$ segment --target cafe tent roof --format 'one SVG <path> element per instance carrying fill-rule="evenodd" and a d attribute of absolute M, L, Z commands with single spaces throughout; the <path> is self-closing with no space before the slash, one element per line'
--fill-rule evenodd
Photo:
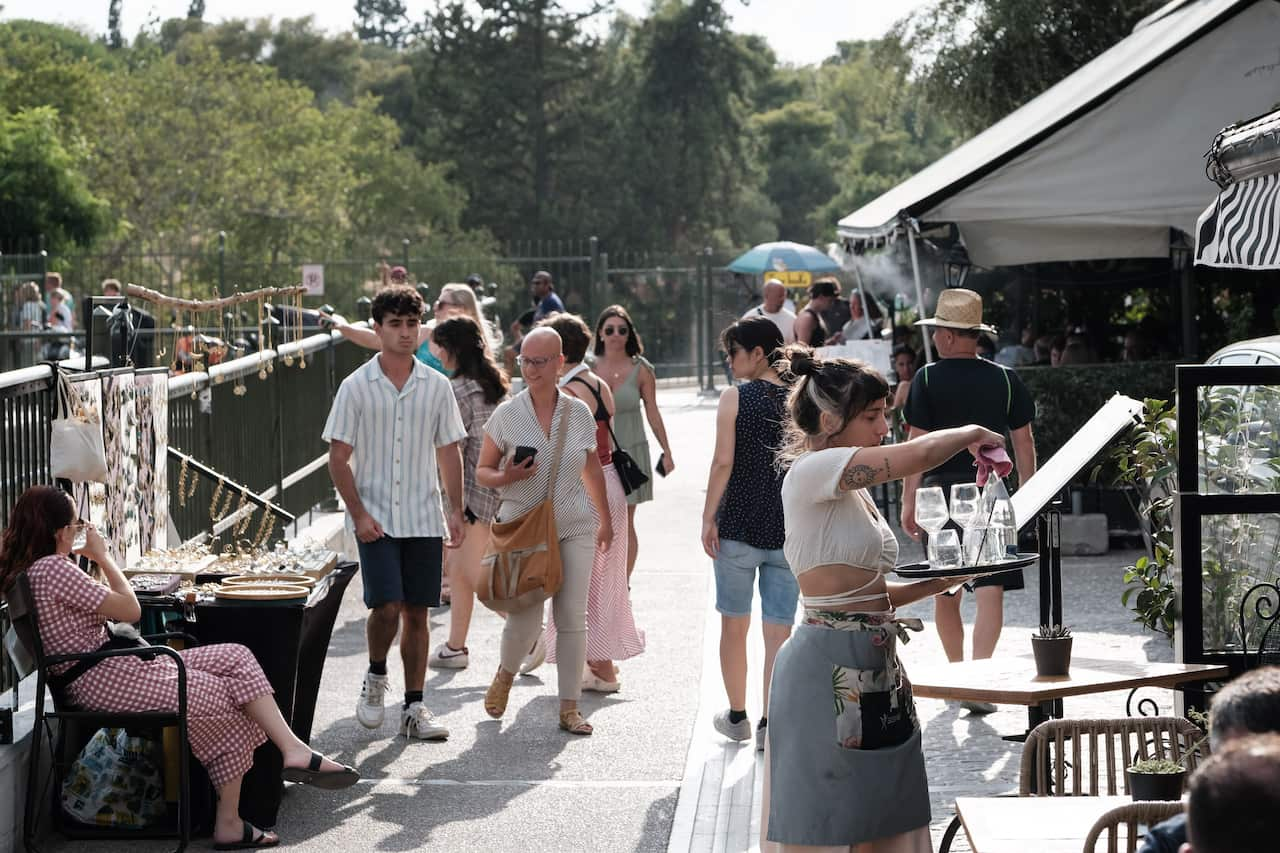
<path fill-rule="evenodd" d="M 905 217 L 924 224 L 956 223 L 973 262 L 985 267 L 1064 260 L 1168 256 L 1170 227 L 1194 234 L 1197 218 L 1217 192 L 1204 175 L 1206 143 L 1225 125 L 1267 111 L 1280 97 L 1280 3 L 1275 0 L 1176 0 L 1142 21 L 1128 37 L 1031 101 L 893 189 L 841 220 L 837 229 L 845 240 L 872 241 L 894 234 Z"/>

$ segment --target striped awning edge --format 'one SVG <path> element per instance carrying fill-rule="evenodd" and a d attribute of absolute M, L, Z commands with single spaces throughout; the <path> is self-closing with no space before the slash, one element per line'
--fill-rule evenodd
<path fill-rule="evenodd" d="M 1280 174 L 1273 173 L 1230 185 L 1206 209 L 1197 221 L 1195 260 L 1197 265 L 1219 268 L 1280 269 Z"/>

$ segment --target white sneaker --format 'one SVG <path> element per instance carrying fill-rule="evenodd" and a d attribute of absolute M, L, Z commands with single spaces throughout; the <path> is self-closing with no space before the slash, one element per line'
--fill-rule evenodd
<path fill-rule="evenodd" d="M 469 664 L 469 651 L 465 646 L 460 650 L 454 650 L 445 642 L 441 642 L 431 654 L 428 665 L 432 668 L 441 669 L 466 669 Z"/>
<path fill-rule="evenodd" d="M 402 710 L 401 716 L 400 733 L 412 739 L 418 739 L 432 741 L 441 741 L 447 739 L 449 735 L 449 729 L 437 721 L 433 714 L 421 701 L 411 703 L 409 707 Z"/>
<path fill-rule="evenodd" d="M 546 658 L 546 648 L 542 633 L 540 633 L 533 647 L 522 663 L 519 669 L 519 674 L 530 674 L 544 663 Z"/>
<path fill-rule="evenodd" d="M 581 686 L 581 690 L 602 693 L 617 693 L 620 689 L 620 681 L 606 681 L 597 676 L 586 666 L 584 670 Z"/>
<path fill-rule="evenodd" d="M 732 740 L 741 742 L 751 740 L 753 733 L 749 718 L 736 723 L 730 722 L 729 717 L 730 710 L 723 710 L 716 713 L 713 719 L 713 725 L 717 732 Z"/>
<path fill-rule="evenodd" d="M 385 713 L 384 708 L 384 696 L 389 683 L 388 676 L 366 672 L 356 710 L 357 718 L 362 725 L 370 729 L 377 729 L 382 725 Z"/>

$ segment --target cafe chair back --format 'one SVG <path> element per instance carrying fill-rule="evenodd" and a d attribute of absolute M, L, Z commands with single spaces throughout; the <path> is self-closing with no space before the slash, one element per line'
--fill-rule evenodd
<path fill-rule="evenodd" d="M 189 750 L 187 735 L 187 671 L 180 654 L 166 645 L 152 645 L 47 656 L 40 637 L 37 616 L 29 579 L 24 571 L 18 575 L 6 596 L 9 617 L 16 633 L 35 663 L 36 684 L 34 716 L 24 810 L 24 848 L 37 851 L 40 797 L 49 797 L 50 812 L 56 819 L 61 816 L 60 783 L 84 741 L 99 729 L 105 727 L 156 730 L 172 727 L 176 730 L 178 777 L 177 815 L 171 826 L 138 828 L 94 827 L 58 819 L 58 830 L 71 838 L 126 840 L 149 838 L 178 838 L 178 853 L 188 845 L 191 832 Z M 50 669 L 61 664 L 129 656 L 152 660 L 159 654 L 173 658 L 177 667 L 178 701 L 177 710 L 133 713 L 94 711 L 76 707 L 68 698 L 60 679 Z M 189 635 L 178 632 L 145 636 L 149 643 L 179 639 L 192 646 L 197 642 Z M 50 752 L 50 766 L 47 780 L 41 780 L 42 752 L 47 741 Z M 52 709 L 45 709 L 46 688 L 52 698 Z"/>
<path fill-rule="evenodd" d="M 1097 853 L 1097 841 L 1106 834 L 1106 853 L 1121 853 L 1121 836 L 1123 835 L 1123 853 L 1135 853 L 1139 841 L 1143 836 L 1145 827 L 1150 827 L 1182 813 L 1186 805 L 1181 801 L 1137 801 L 1111 809 L 1096 820 L 1086 837 L 1083 853 Z M 1125 830 L 1122 835 L 1119 828 L 1123 826 Z"/>
<path fill-rule="evenodd" d="M 1189 772 L 1194 770 L 1202 755 L 1192 748 L 1203 736 L 1201 729 L 1185 718 L 1169 716 L 1108 719 L 1057 719 L 1043 722 L 1027 735 L 1022 754 L 1019 795 L 1024 796 L 1113 796 L 1129 793 L 1125 769 L 1139 759 L 1165 759 L 1184 762 Z"/>

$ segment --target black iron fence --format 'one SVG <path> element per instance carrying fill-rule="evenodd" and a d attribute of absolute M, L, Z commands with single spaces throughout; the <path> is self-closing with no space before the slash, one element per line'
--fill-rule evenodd
<path fill-rule="evenodd" d="M 583 315 L 591 326 L 604 307 L 618 302 L 628 309 L 645 341 L 646 355 L 657 367 L 660 377 L 699 376 L 704 384 L 721 372 L 714 342 L 721 329 L 758 301 L 759 278 L 734 275 L 723 268 L 731 254 L 709 250 L 693 253 L 627 251 L 611 254 L 595 238 L 515 242 L 492 254 L 454 257 L 430 255 L 406 243 L 394 252 L 371 252 L 363 256 L 336 258 L 290 258 L 269 262 L 239 257 L 224 241 L 213 240 L 209 249 L 174 251 L 145 246 L 113 253 L 62 253 L 47 251 L 0 255 L 0 372 L 26 366 L 48 356 L 51 345 L 64 344 L 84 350 L 82 299 L 99 292 L 104 278 L 142 285 L 177 297 L 202 297 L 301 282 L 304 264 L 323 268 L 324 294 L 306 297 L 308 307 L 332 306 L 341 314 L 358 319 L 358 299 L 372 295 L 381 284 L 384 267 L 400 265 L 407 269 L 410 283 L 427 285 L 430 301 L 445 282 L 462 281 L 472 272 L 483 277 L 493 298 L 486 312 L 505 336 L 513 323 L 532 308 L 527 284 L 535 270 L 549 271 L 568 310 Z M 70 336 L 47 331 L 32 332 L 22 319 L 18 291 L 24 281 L 42 282 L 46 270 L 60 273 L 63 287 L 76 299 L 75 328 Z M 155 351 L 161 364 L 178 336 L 170 316 L 156 316 Z M 256 324 L 251 310 L 239 319 L 244 327 Z"/>

